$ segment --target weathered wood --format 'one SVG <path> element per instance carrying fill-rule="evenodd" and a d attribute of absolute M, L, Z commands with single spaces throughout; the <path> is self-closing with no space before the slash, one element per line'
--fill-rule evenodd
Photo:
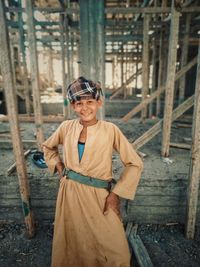
<path fill-rule="evenodd" d="M 28 36 L 30 53 L 31 77 L 32 86 L 33 94 L 33 99 L 34 111 L 36 127 L 36 136 L 39 149 L 41 149 L 44 138 L 42 124 L 43 126 L 42 113 L 42 109 L 40 99 L 40 91 L 39 80 L 38 61 L 37 57 L 36 40 L 34 26 L 34 19 L 33 14 L 32 1 L 31 0 L 27 0 L 26 3 L 27 22 L 28 30 Z"/>
<path fill-rule="evenodd" d="M 125 122 L 126 122 L 132 117 L 140 111 L 143 110 L 141 109 L 147 105 L 147 104 L 152 102 L 152 100 L 153 100 L 163 92 L 165 91 L 165 87 L 163 86 L 159 88 L 156 91 L 150 95 L 150 97 L 149 97 L 144 100 L 134 108 L 121 119 Z"/>
<path fill-rule="evenodd" d="M 67 119 L 68 114 L 68 110 L 67 108 L 68 102 L 66 98 L 66 88 L 67 90 L 66 81 L 66 76 L 65 59 L 65 47 L 64 26 L 63 26 L 65 19 L 63 14 L 61 14 L 60 17 L 60 22 L 61 40 L 61 52 L 62 70 L 62 86 L 63 104 L 63 111 L 64 119 Z"/>
<path fill-rule="evenodd" d="M 22 55 L 23 76 L 23 78 L 24 94 L 26 109 L 27 114 L 31 115 L 31 106 L 33 106 L 32 102 L 30 99 L 29 87 L 28 76 L 28 72 L 26 63 L 25 46 L 24 42 L 25 42 L 24 32 L 23 23 L 22 11 L 18 11 L 18 16 L 19 34 L 19 39 L 20 47 Z M 22 5 L 21 0 L 19 0 L 18 3 L 21 8 Z"/>
<path fill-rule="evenodd" d="M 97 18 L 96 16 L 97 24 L 97 42 L 98 44 L 96 53 L 97 53 L 96 59 L 97 63 L 97 67 L 96 80 L 101 82 L 101 87 L 103 91 L 104 95 L 105 95 L 104 89 L 105 87 L 105 42 L 104 21 L 104 1 L 96 1 L 96 6 Z M 101 108 L 99 113 L 99 117 L 100 119 L 104 119 L 105 117 L 105 103 Z"/>
<path fill-rule="evenodd" d="M 131 232 L 131 234 L 129 236 L 129 241 L 136 257 L 138 264 L 141 267 L 153 267 L 153 264 L 145 247 L 139 235 L 135 234 L 135 232 Z"/>
<path fill-rule="evenodd" d="M 183 41 L 182 39 L 181 61 L 181 68 L 185 66 L 187 63 L 188 57 L 189 39 L 190 26 L 191 20 L 191 14 L 187 14 L 186 19 L 185 31 Z M 179 86 L 179 103 L 180 103 L 184 100 L 185 96 L 185 75 L 180 79 Z"/>
<path fill-rule="evenodd" d="M 6 172 L 8 176 L 16 169 L 16 162 L 14 163 L 8 168 L 7 172 Z M 24 152 L 24 157 L 28 156 L 30 154 L 31 150 L 29 148 L 28 150 Z"/>
<path fill-rule="evenodd" d="M 180 13 L 175 10 L 174 5 L 174 0 L 172 3 L 172 9 L 171 20 L 170 31 L 169 50 L 168 59 L 167 72 L 166 85 L 165 106 L 164 110 L 163 129 L 162 150 L 162 152 L 161 150 L 162 156 L 167 157 L 169 154 L 169 146 L 171 129 L 172 115 L 173 106 L 174 94 L 175 74 L 176 70 L 177 46 L 178 42 L 179 22 Z"/>
<path fill-rule="evenodd" d="M 22 204 L 25 219 L 25 223 L 28 235 L 31 237 L 34 235 L 35 231 L 33 216 L 30 203 L 30 196 L 29 185 L 23 150 L 20 134 L 19 125 L 17 114 L 16 96 L 15 91 L 13 78 L 12 73 L 11 60 L 9 52 L 9 44 L 8 31 L 6 27 L 6 21 L 4 9 L 4 5 L 3 1 L 0 1 L 0 26 L 1 24 L 0 31 L 0 61 L 2 74 L 4 82 L 6 102 L 10 121 L 10 127 L 12 138 L 13 148 L 15 156 L 18 177 Z"/>
<path fill-rule="evenodd" d="M 112 14 L 120 13 L 121 14 L 138 13 L 144 14 L 146 13 L 150 14 L 161 13 L 169 13 L 171 12 L 171 8 L 169 7 L 131 7 L 127 8 L 123 7 L 109 7 L 105 9 L 105 13 Z M 200 11 L 200 7 L 198 6 L 193 6 L 191 7 L 185 7 L 181 8 L 181 12 L 184 13 L 199 13 Z"/>
<path fill-rule="evenodd" d="M 135 71 L 137 72 L 133 74 L 123 85 L 116 89 L 109 99 L 111 100 L 116 96 L 123 90 L 124 86 L 126 86 L 132 82 L 135 78 L 142 73 L 142 68 L 138 70 Z"/>
<path fill-rule="evenodd" d="M 150 15 L 145 14 L 144 16 L 143 29 L 143 45 L 142 64 L 142 101 L 144 101 L 147 97 L 148 92 L 149 94 L 149 31 Z M 147 117 L 147 110 L 146 106 L 145 106 L 142 111 L 141 116 L 142 121 L 144 122 L 144 121 Z"/>
<path fill-rule="evenodd" d="M 191 149 L 191 145 L 186 144 L 182 143 L 184 144 L 178 143 L 176 143 L 170 142 L 170 147 L 172 147 L 177 148 L 190 150 Z"/>
<path fill-rule="evenodd" d="M 51 115 L 49 116 L 43 116 L 43 122 L 60 122 L 64 121 L 64 117 L 60 115 L 61 116 Z M 27 116 L 19 115 L 18 118 L 20 122 L 35 122 L 35 117 L 31 116 Z M 9 121 L 9 117 L 6 115 L 1 117 L 0 118 L 0 122 L 7 122 Z"/>
<path fill-rule="evenodd" d="M 192 125 L 188 124 L 178 123 L 176 123 L 176 126 L 180 128 L 192 128 Z"/>
<path fill-rule="evenodd" d="M 141 111 L 143 107 L 151 102 L 162 93 L 164 92 L 165 88 L 165 86 L 160 86 L 156 91 L 143 101 L 134 108 L 121 119 L 126 122 L 132 117 L 140 111 Z M 197 61 L 197 57 L 195 57 L 185 66 L 179 71 L 176 73 L 175 77 L 175 81 L 176 81 L 190 69 L 195 65 Z"/>
<path fill-rule="evenodd" d="M 187 200 L 187 210 L 186 231 L 186 237 L 192 239 L 194 238 L 195 231 L 196 217 L 197 212 L 198 192 L 199 187 L 200 167 L 200 163 L 199 165 L 200 159 L 200 41 L 199 39 L 199 44 L 198 59 L 196 79 L 195 91 L 195 95 L 194 110 L 193 117 L 192 140 L 192 144 L 191 159 L 189 176 L 189 180 Z"/>
<path fill-rule="evenodd" d="M 141 147 L 149 141 L 154 137 L 160 132 L 162 128 L 163 120 L 161 120 L 158 122 L 151 128 L 147 131 L 141 136 L 133 142 L 133 145 L 135 149 L 139 149 Z M 186 111 L 193 106 L 194 100 L 194 95 L 192 96 L 186 100 L 175 109 L 172 113 L 172 121 L 176 120 L 179 117 Z"/>

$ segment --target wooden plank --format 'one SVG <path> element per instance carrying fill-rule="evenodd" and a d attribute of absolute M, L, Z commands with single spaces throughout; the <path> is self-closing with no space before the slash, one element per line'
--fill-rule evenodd
<path fill-rule="evenodd" d="M 27 68 L 25 50 L 26 50 L 25 45 L 25 40 L 24 33 L 23 22 L 22 11 L 19 11 L 18 13 L 18 17 L 19 35 L 19 39 L 20 47 L 22 55 L 23 76 L 23 82 L 24 90 L 25 102 L 26 110 L 27 114 L 31 115 L 31 106 L 33 106 L 32 102 L 30 99 L 30 95 L 28 77 L 28 72 Z M 18 3 L 21 8 L 22 5 L 21 0 L 19 0 Z"/>
<path fill-rule="evenodd" d="M 108 14 L 118 14 L 116 13 L 122 14 L 139 13 L 143 14 L 146 13 L 150 14 L 161 13 L 171 13 L 171 8 L 169 7 L 128 7 L 130 8 L 122 7 L 107 7 L 109 8 L 105 8 L 105 13 Z M 183 13 L 200 13 L 200 7 L 198 6 L 193 6 L 191 7 L 182 7 L 180 11 Z"/>
<path fill-rule="evenodd" d="M 97 41 L 97 48 L 96 53 L 97 53 L 96 57 L 97 62 L 97 66 L 96 81 L 100 81 L 102 90 L 105 96 L 104 87 L 105 89 L 105 30 L 104 26 L 105 28 L 104 22 L 105 24 L 104 15 L 104 1 L 96 1 L 96 9 L 95 7 L 96 13 L 96 20 L 97 26 L 96 31 L 97 31 L 96 35 Z M 105 104 L 100 108 L 99 117 L 100 119 L 104 119 L 105 117 Z"/>
<path fill-rule="evenodd" d="M 170 142 L 170 147 L 172 147 L 177 148 L 190 150 L 191 149 L 191 145 L 186 144 L 182 143 L 176 143 Z"/>
<path fill-rule="evenodd" d="M 7 173 L 8 177 L 16 168 L 16 162 L 14 163 L 8 168 Z M 30 154 L 31 150 L 30 149 L 24 152 L 24 157 L 28 156 Z"/>
<path fill-rule="evenodd" d="M 140 69 L 129 78 L 123 85 L 116 89 L 109 99 L 111 100 L 112 99 L 116 96 L 123 90 L 124 86 L 126 86 L 132 82 L 136 77 L 142 73 L 142 68 Z"/>
<path fill-rule="evenodd" d="M 0 62 L 2 74 L 4 82 L 5 91 L 5 95 L 10 122 L 10 127 L 12 138 L 13 148 L 15 156 L 18 177 L 21 197 L 21 201 L 23 209 L 27 233 L 31 238 L 35 234 L 35 230 L 33 216 L 30 203 L 30 195 L 29 184 L 27 176 L 27 172 L 25 162 L 24 155 L 21 138 L 20 136 L 19 123 L 17 115 L 17 110 L 16 97 L 14 83 L 13 79 L 12 72 L 11 60 L 9 52 L 9 43 L 8 30 L 6 26 L 6 19 L 4 9 L 4 2 L 0 0 L 0 23 L 1 27 L 0 28 Z"/>
<path fill-rule="evenodd" d="M 28 28 L 28 35 L 30 54 L 30 60 L 31 74 L 31 78 L 33 94 L 33 99 L 34 111 L 36 127 L 36 135 L 38 147 L 40 150 L 42 147 L 42 143 L 44 142 L 43 127 L 42 129 L 43 124 L 42 115 L 42 109 L 40 101 L 40 93 L 39 78 L 38 61 L 37 57 L 36 40 L 34 25 L 33 9 L 31 0 L 27 0 L 26 3 L 27 24 Z"/>
<path fill-rule="evenodd" d="M 200 167 L 200 163 L 199 165 L 200 159 L 200 39 L 199 42 L 198 59 L 196 79 L 195 91 L 195 95 L 194 110 L 193 117 L 192 140 L 192 144 L 191 159 L 189 176 L 189 180 L 187 200 L 187 208 L 186 231 L 186 237 L 192 239 L 194 238 L 197 212 L 198 192 L 199 187 Z"/>
<path fill-rule="evenodd" d="M 60 115 L 59 116 L 55 115 L 51 115 L 49 116 L 43 116 L 43 122 L 60 122 L 64 121 L 64 117 Z M 31 116 L 29 116 L 19 115 L 18 117 L 20 122 L 35 122 L 35 117 Z M 0 122 L 8 122 L 9 120 L 9 118 L 6 114 L 5 116 L 1 116 L 0 118 Z"/>
<path fill-rule="evenodd" d="M 129 243 L 130 243 L 135 255 L 139 266 L 142 267 L 153 267 L 153 264 L 145 247 L 139 235 L 135 234 L 135 232 L 131 232 L 131 234 L 129 236 Z"/>
<path fill-rule="evenodd" d="M 172 116 L 173 107 L 174 93 L 175 77 L 176 67 L 177 49 L 178 39 L 179 25 L 179 21 L 180 13 L 175 10 L 174 5 L 174 1 L 172 1 L 171 23 L 170 28 L 169 52 L 168 57 L 167 74 L 166 83 L 165 104 L 164 112 L 163 127 L 162 149 L 161 154 L 162 152 L 162 156 L 167 157 L 169 154 L 169 147 L 171 130 Z"/>
<path fill-rule="evenodd" d="M 150 19 L 150 15 L 146 14 L 144 15 L 143 28 L 143 45 L 142 64 L 142 101 L 144 101 L 147 97 L 148 92 L 149 94 L 149 29 Z M 147 117 L 147 108 L 146 106 L 142 109 L 141 118 L 142 122 L 144 122 Z"/>
<path fill-rule="evenodd" d="M 126 122 L 132 117 L 142 110 L 143 106 L 148 104 L 150 103 L 157 97 L 162 93 L 165 91 L 165 86 L 160 86 L 155 92 L 150 95 L 151 96 L 147 98 L 135 107 L 121 119 Z M 194 57 L 190 62 L 179 71 L 176 73 L 175 77 L 175 81 L 176 81 L 197 63 L 197 57 Z"/>
<path fill-rule="evenodd" d="M 64 119 L 67 119 L 68 115 L 68 110 L 67 108 L 68 102 L 66 98 L 66 89 L 67 91 L 66 84 L 66 72 L 65 63 L 66 59 L 65 54 L 65 37 L 64 28 L 63 24 L 65 23 L 65 19 L 63 14 L 60 14 L 60 22 L 61 40 L 61 52 L 62 70 L 62 86 L 63 104 L 63 111 Z"/>
<path fill-rule="evenodd" d="M 141 136 L 132 143 L 135 149 L 139 149 L 140 148 L 154 137 L 160 132 L 162 128 L 163 120 L 161 120 L 158 122 L 151 128 L 147 131 Z M 186 111 L 193 106 L 194 100 L 194 95 L 192 96 L 186 100 L 175 109 L 172 113 L 172 121 L 176 120 L 179 117 Z"/>
<path fill-rule="evenodd" d="M 186 17 L 185 31 L 183 41 L 182 39 L 181 61 L 181 68 L 185 66 L 187 63 L 188 57 L 189 39 L 190 28 L 191 18 L 191 14 L 187 14 Z M 185 97 L 185 81 L 186 76 L 185 75 L 180 79 L 179 88 L 179 103 L 183 102 L 183 101 Z"/>

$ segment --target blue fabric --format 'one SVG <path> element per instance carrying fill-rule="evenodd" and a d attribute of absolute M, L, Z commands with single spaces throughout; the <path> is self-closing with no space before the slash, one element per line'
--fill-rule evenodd
<path fill-rule="evenodd" d="M 78 151 L 79 157 L 79 161 L 81 161 L 84 151 L 85 145 L 84 143 L 80 143 L 79 141 L 78 146 Z"/>

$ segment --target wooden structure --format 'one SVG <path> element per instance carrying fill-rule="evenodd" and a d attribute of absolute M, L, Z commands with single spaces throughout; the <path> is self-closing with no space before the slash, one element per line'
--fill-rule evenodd
<path fill-rule="evenodd" d="M 198 148 L 198 120 L 199 62 L 198 57 L 198 67 L 196 73 L 197 53 L 199 42 L 200 22 L 199 17 L 200 5 L 198 0 L 182 1 L 158 1 L 154 0 L 122 1 L 113 0 L 99 1 L 86 0 L 72 1 L 44 0 L 12 1 L 4 1 L 7 5 L 1 7 L 1 11 L 6 17 L 4 31 L 9 33 L 9 39 L 1 36 L 6 41 L 6 48 L 10 47 L 10 52 L 6 50 L 2 44 L 0 53 L 5 56 L 6 64 L 1 63 L 1 72 L 2 76 L 1 87 L 5 90 L 6 102 L 8 106 L 8 93 L 12 94 L 13 107 L 16 93 L 21 102 L 25 104 L 27 116 L 19 117 L 20 120 L 31 120 L 35 122 L 37 142 L 39 148 L 43 141 L 43 125 L 45 120 L 49 121 L 57 119 L 61 121 L 72 117 L 66 98 L 66 87 L 77 76 L 84 75 L 101 82 L 105 97 L 109 96 L 111 105 L 118 96 L 120 105 L 130 100 L 135 100 L 134 107 L 122 117 L 125 122 L 140 112 L 143 123 L 150 116 L 161 116 L 160 120 L 149 130 L 132 143 L 136 148 L 140 148 L 160 132 L 162 132 L 162 144 L 161 155 L 168 158 L 171 146 L 183 147 L 183 144 L 175 144 L 170 139 L 171 125 L 174 120 L 194 106 L 193 127 L 193 142 Z M 62 115 L 55 118 L 44 117 L 41 102 L 41 96 L 49 86 L 54 89 L 54 81 L 56 77 L 54 65 L 54 60 L 59 58 L 60 62 L 61 83 L 62 91 Z M 189 238 L 193 237 L 194 231 L 196 214 L 199 170 L 196 164 L 199 158 L 200 152 L 192 147 L 190 180 L 188 189 L 187 234 Z M 14 150 L 19 150 L 22 162 L 24 162 L 24 155 L 18 130 L 18 120 L 14 111 L 10 115 L 9 106 L 7 107 L 9 119 L 12 115 L 16 126 L 12 128 L 12 136 L 16 130 L 18 136 L 13 145 Z M 48 51 L 48 73 L 46 80 L 42 78 L 39 57 Z M 99 113 L 101 119 L 106 115 L 106 108 Z M 109 88 L 105 81 L 112 77 Z M 35 182 L 32 182 L 33 192 L 36 191 Z M 113 73 L 107 72 L 109 63 Z M 149 215 L 149 221 L 157 222 Z M 20 178 L 22 172 L 16 167 Z M 26 178 L 26 172 L 23 168 L 23 177 Z M 33 107 L 34 117 L 30 115 Z M 6 71 L 6 66 L 13 70 Z M 177 215 L 176 219 L 184 220 Z M 23 19 L 25 13 L 28 20 Z M 163 184 L 167 185 L 167 181 L 163 181 Z M 50 206 L 54 206 L 51 201 Z M 131 203 L 130 207 L 135 204 Z"/>

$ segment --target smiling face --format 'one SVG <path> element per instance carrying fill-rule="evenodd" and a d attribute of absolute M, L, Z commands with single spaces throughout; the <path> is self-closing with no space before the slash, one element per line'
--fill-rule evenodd
<path fill-rule="evenodd" d="M 85 97 L 80 97 L 82 98 L 78 101 L 76 101 L 70 105 L 72 105 L 72 107 L 80 119 L 81 122 L 83 123 L 87 123 L 91 124 L 96 122 L 97 118 L 96 117 L 98 109 L 102 106 L 102 100 L 99 99 L 99 100 L 94 99 L 92 96 L 89 96 Z"/>

